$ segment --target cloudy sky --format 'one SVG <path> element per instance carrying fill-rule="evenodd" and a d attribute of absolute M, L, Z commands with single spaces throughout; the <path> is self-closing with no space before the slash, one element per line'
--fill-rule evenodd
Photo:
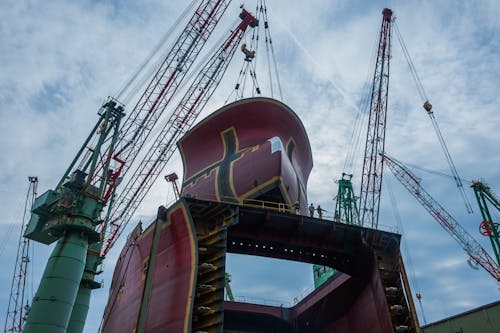
<path fill-rule="evenodd" d="M 269 22 L 283 91 L 283 101 L 299 114 L 309 134 L 315 164 L 308 183 L 309 200 L 331 211 L 336 190 L 335 180 L 340 178 L 348 150 L 354 145 L 351 138 L 363 89 L 373 68 L 374 53 L 383 7 L 393 8 L 400 31 L 411 54 L 459 173 L 465 180 L 484 179 L 494 191 L 500 192 L 498 143 L 500 139 L 500 106 L 499 4 L 494 1 L 471 2 L 441 1 L 307 1 L 275 1 L 268 3 Z M 0 263 L 2 267 L 0 295 L 0 313 L 6 313 L 10 285 L 28 176 L 39 176 L 39 194 L 54 187 L 97 119 L 96 111 L 107 96 L 116 94 L 170 27 L 186 6 L 185 1 L 23 1 L 5 0 L 0 2 L 0 196 L 4 217 L 0 223 Z M 464 251 L 401 186 L 390 173 L 386 172 L 380 215 L 382 229 L 404 231 L 402 249 L 414 290 L 421 293 L 427 323 L 500 299 L 499 285 L 484 271 L 470 269 Z M 441 148 L 418 94 L 397 40 L 393 38 L 386 149 L 390 155 L 420 168 L 449 173 Z M 292 303 L 312 289 L 311 266 L 242 256 L 229 256 L 227 269 L 233 276 L 232 287 L 236 295 L 263 302 Z M 458 219 L 462 225 L 491 253 L 489 242 L 477 232 L 481 218 L 468 183 L 464 184 L 475 211 L 469 216 L 452 179 L 416 169 L 424 187 Z M 120 248 L 119 243 L 109 256 L 103 276 L 104 289 L 94 291 L 86 332 L 96 332 L 105 305 L 115 258 Z M 203 112 L 203 116 L 222 106 L 234 88 L 243 57 L 238 52 L 221 85 Z M 171 189 L 162 181 L 152 189 L 133 222 L 150 219 L 159 205 L 172 200 Z M 233 2 L 208 43 L 207 51 L 226 33 L 237 17 L 241 2 Z M 33 260 L 35 290 L 51 247 L 37 244 Z M 266 67 L 260 67 L 257 75 L 264 95 L 269 96 Z M 355 191 L 359 191 L 361 158 L 356 158 L 353 170 Z M 164 172 L 182 172 L 177 155 Z M 266 63 L 263 43 L 260 52 L 259 64 Z M 252 11 L 257 1 L 245 1 L 246 7 Z M 394 193 L 396 205 L 391 204 L 389 191 Z M 423 315 L 417 303 L 421 323 Z"/>

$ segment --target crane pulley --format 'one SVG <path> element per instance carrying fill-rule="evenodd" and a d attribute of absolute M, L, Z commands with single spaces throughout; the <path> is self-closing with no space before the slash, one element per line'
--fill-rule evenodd
<path fill-rule="evenodd" d="M 452 236 L 467 253 L 474 262 L 481 266 L 493 277 L 500 282 L 500 266 L 476 240 L 466 231 L 452 215 L 424 190 L 420 183 L 420 180 L 407 168 L 400 162 L 384 153 L 383 159 L 394 175 L 400 182 L 421 204 L 442 227 Z"/>

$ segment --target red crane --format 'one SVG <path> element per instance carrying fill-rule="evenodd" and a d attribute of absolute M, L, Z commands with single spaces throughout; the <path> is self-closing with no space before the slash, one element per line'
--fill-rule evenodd
<path fill-rule="evenodd" d="M 371 98 L 367 133 L 365 147 L 361 186 L 360 203 L 360 219 L 361 225 L 377 228 L 378 224 L 379 210 L 383 171 L 383 160 L 380 154 L 383 154 L 385 150 L 385 136 L 390 67 L 391 45 L 392 10 L 385 8 L 382 12 L 383 15 L 379 38 L 379 42 L 371 92 Z"/>
<path fill-rule="evenodd" d="M 105 256 L 133 215 L 145 196 L 176 150 L 176 143 L 179 138 L 190 129 L 196 119 L 219 84 L 247 28 L 257 26 L 258 22 L 256 18 L 243 8 L 240 14 L 241 21 L 236 28 L 232 29 L 230 34 L 204 65 L 183 97 L 168 119 L 167 123 L 163 127 L 152 145 L 115 201 L 109 219 L 111 228 L 107 231 L 105 237 L 105 245 L 101 256 Z"/>
<path fill-rule="evenodd" d="M 101 157 L 86 180 L 87 186 L 100 183 L 102 170 L 106 170 L 106 165 L 111 164 L 112 169 L 104 173 L 106 178 L 106 188 L 100 195 L 99 199 L 105 204 L 110 200 L 122 178 L 126 175 L 164 111 L 181 85 L 193 63 L 213 31 L 216 25 L 231 2 L 231 0 L 203 0 L 199 5 L 171 49 L 165 57 L 149 83 L 131 111 L 122 124 L 115 145 L 111 145 L 112 139 L 107 137 L 101 150 Z M 72 162 L 72 167 L 67 171 L 60 184 L 68 179 L 76 169 L 81 169 L 81 165 L 87 165 L 87 154 L 80 154 L 78 161 Z"/>
<path fill-rule="evenodd" d="M 414 174 L 398 161 L 391 157 L 383 154 L 382 158 L 395 176 L 401 183 L 422 205 L 441 226 L 453 237 L 475 262 L 481 266 L 493 277 L 500 282 L 500 268 L 496 262 L 480 244 L 465 230 L 453 216 L 424 190 L 420 183 L 420 181 Z"/>

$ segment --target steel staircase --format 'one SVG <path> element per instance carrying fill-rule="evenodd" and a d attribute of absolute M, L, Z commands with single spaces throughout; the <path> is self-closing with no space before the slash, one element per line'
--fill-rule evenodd
<path fill-rule="evenodd" d="M 223 333 L 223 313 L 225 278 L 225 269 L 227 228 L 224 223 L 212 225 L 213 229 L 207 227 L 196 222 L 197 227 L 198 247 L 199 256 L 197 273 L 196 292 L 194 300 L 192 322 L 192 331 L 196 333 Z"/>

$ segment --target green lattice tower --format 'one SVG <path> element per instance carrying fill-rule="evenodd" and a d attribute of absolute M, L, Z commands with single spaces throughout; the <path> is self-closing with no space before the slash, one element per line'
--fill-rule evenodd
<path fill-rule="evenodd" d="M 351 180 L 352 178 L 352 174 L 348 174 L 342 173 L 342 179 L 338 180 L 338 193 L 336 197 L 336 202 L 334 216 L 334 221 L 349 224 L 358 224 L 359 218 L 359 213 L 355 197 Z"/>

